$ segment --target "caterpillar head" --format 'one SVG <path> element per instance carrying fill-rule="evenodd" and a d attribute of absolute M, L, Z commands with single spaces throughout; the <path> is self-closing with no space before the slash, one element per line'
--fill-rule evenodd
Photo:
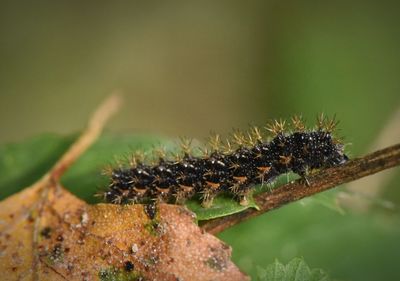
<path fill-rule="evenodd" d="M 334 144 L 334 149 L 330 156 L 328 157 L 327 162 L 328 166 L 334 166 L 341 165 L 345 163 L 349 160 L 349 158 L 344 152 L 344 145 L 340 143 L 341 144 Z"/>
<path fill-rule="evenodd" d="M 321 141 L 322 147 L 322 152 L 323 156 L 321 160 L 324 163 L 320 166 L 329 167 L 340 165 L 345 163 L 349 160 L 348 156 L 344 153 L 344 145 L 338 140 L 333 138 L 331 134 L 332 133 L 326 132 L 328 133 L 324 133 L 320 141 Z"/>

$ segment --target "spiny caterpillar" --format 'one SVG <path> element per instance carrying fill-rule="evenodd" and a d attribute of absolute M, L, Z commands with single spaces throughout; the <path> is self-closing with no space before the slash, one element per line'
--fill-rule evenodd
<path fill-rule="evenodd" d="M 182 146 L 182 153 L 175 160 L 167 159 L 164 153 L 159 154 L 156 164 L 146 164 L 141 157 L 134 157 L 130 167 L 111 169 L 110 174 L 111 181 L 104 195 L 105 201 L 116 204 L 160 202 L 180 203 L 200 193 L 203 207 L 210 207 L 214 197 L 221 192 L 229 193 L 243 205 L 248 205 L 247 198 L 255 185 L 270 183 L 280 175 L 290 172 L 298 174 L 309 184 L 307 178 L 308 173 L 314 170 L 343 164 L 349 159 L 344 153 L 344 145 L 332 135 L 337 123 L 334 118 L 330 120 L 321 115 L 317 121 L 316 129 L 307 129 L 299 116 L 291 119 L 291 131 L 285 131 L 285 121 L 275 121 L 265 128 L 272 133 L 272 139 L 268 141 L 264 140 L 260 130 L 255 126 L 247 133 L 237 132 L 233 134 L 233 139 L 222 143 L 218 135 L 212 138 L 203 155 L 199 156 L 192 155 L 190 141 L 183 141 Z"/>

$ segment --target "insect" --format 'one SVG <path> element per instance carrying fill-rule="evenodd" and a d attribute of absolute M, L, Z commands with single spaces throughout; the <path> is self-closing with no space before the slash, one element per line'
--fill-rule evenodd
<path fill-rule="evenodd" d="M 335 128 L 338 122 L 334 119 L 327 119 L 322 115 L 317 119 L 316 129 L 307 129 L 300 117 L 293 117 L 290 123 L 290 128 L 286 130 L 286 121 L 274 121 L 265 128 L 271 135 L 267 141 L 258 127 L 252 127 L 249 132 L 235 132 L 231 138 L 223 142 L 218 135 L 213 136 L 202 155 L 197 155 L 191 152 L 190 142 L 186 141 L 182 142 L 182 151 L 176 159 L 169 159 L 162 153 L 155 164 L 147 164 L 139 157 L 135 157 L 129 167 L 110 169 L 110 184 L 104 194 L 105 201 L 116 204 L 160 202 L 176 203 L 180 204 L 196 195 L 200 195 L 203 207 L 210 207 L 215 196 L 222 192 L 228 193 L 242 205 L 248 205 L 248 197 L 256 185 L 271 183 L 280 175 L 290 172 L 298 174 L 308 183 L 307 175 L 314 170 L 340 165 L 346 162 L 348 158 L 344 152 L 344 146 L 341 141 L 333 136 Z"/>

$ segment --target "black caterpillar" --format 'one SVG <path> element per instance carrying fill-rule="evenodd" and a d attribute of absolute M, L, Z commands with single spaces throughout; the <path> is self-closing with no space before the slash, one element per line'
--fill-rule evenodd
<path fill-rule="evenodd" d="M 301 176 L 308 183 L 307 176 L 310 171 L 340 165 L 346 162 L 348 158 L 344 153 L 344 146 L 339 140 L 334 138 L 332 133 L 337 124 L 334 118 L 330 121 L 321 115 L 318 119 L 317 128 L 313 130 L 307 130 L 299 117 L 292 118 L 292 132 L 285 132 L 285 121 L 274 121 L 267 129 L 274 134 L 271 141 L 264 141 L 259 129 L 255 127 L 246 135 L 237 131 L 233 136 L 234 147 L 229 140 L 223 146 L 218 135 L 214 137 L 210 144 L 211 151 L 201 156 L 195 156 L 190 153 L 190 143 L 184 142 L 183 148 L 183 155 L 174 160 L 166 159 L 164 155 L 160 155 L 156 164 L 145 164 L 137 156 L 129 168 L 117 168 L 110 171 L 111 180 L 104 197 L 107 202 L 118 204 L 133 203 L 148 203 L 154 201 L 159 201 L 173 203 L 181 203 L 197 194 L 201 194 L 202 205 L 207 208 L 212 204 L 213 198 L 221 192 L 227 192 L 239 201 L 241 205 L 246 205 L 248 196 L 254 186 L 259 184 L 270 183 L 278 176 L 291 171 Z"/>

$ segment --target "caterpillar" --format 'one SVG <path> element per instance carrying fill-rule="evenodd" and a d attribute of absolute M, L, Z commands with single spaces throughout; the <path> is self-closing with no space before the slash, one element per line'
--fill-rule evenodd
<path fill-rule="evenodd" d="M 272 183 L 279 175 L 291 172 L 298 174 L 308 184 L 307 174 L 316 170 L 341 165 L 349 159 L 344 152 L 344 146 L 340 139 L 333 137 L 334 129 L 338 123 L 335 118 L 329 119 L 321 115 L 317 118 L 316 128 L 307 130 L 301 117 L 296 116 L 291 119 L 289 131 L 286 127 L 286 121 L 274 121 L 265 128 L 271 133 L 270 140 L 266 140 L 258 127 L 252 127 L 248 133 L 234 132 L 232 139 L 223 143 L 218 135 L 213 136 L 203 155 L 194 155 L 189 141 L 182 141 L 182 151 L 176 159 L 168 159 L 164 153 L 159 153 L 157 162 L 150 164 L 143 161 L 142 157 L 137 156 L 133 158 L 129 167 L 112 169 L 109 173 L 110 181 L 108 188 L 103 195 L 106 202 L 117 204 L 160 202 L 176 203 L 181 204 L 199 193 L 203 207 L 210 207 L 215 196 L 222 192 L 228 193 L 242 205 L 248 205 L 248 197 L 256 185 Z"/>

